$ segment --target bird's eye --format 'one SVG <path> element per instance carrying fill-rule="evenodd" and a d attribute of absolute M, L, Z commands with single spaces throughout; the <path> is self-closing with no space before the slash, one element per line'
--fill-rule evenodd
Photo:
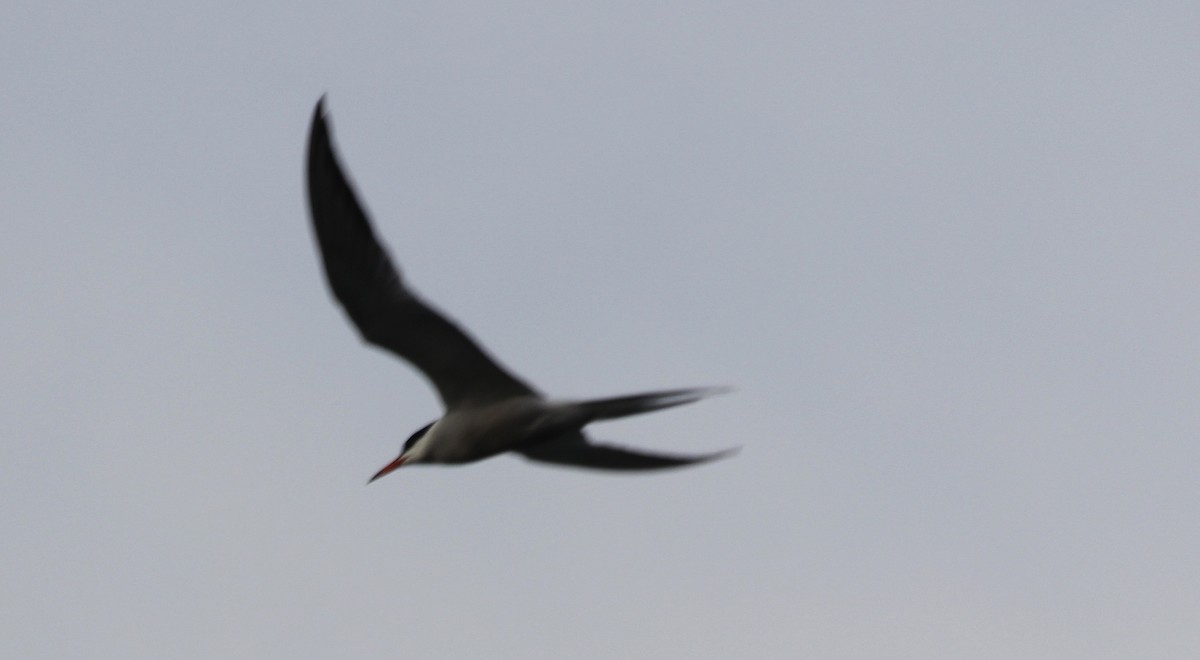
<path fill-rule="evenodd" d="M 428 430 L 432 427 L 433 423 L 431 422 L 417 431 L 409 437 L 404 444 L 402 453 L 408 451 L 419 439 L 425 435 Z"/>

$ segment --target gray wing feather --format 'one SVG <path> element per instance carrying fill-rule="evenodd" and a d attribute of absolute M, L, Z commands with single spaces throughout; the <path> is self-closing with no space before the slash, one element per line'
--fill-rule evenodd
<path fill-rule="evenodd" d="M 391 351 L 412 364 L 431 380 L 447 409 L 534 393 L 532 388 L 505 370 L 457 326 L 421 300 L 404 285 L 401 275 L 376 237 L 365 212 L 334 153 L 322 99 L 317 104 L 312 121 L 307 160 L 307 186 L 312 221 L 330 289 L 367 342 Z"/>

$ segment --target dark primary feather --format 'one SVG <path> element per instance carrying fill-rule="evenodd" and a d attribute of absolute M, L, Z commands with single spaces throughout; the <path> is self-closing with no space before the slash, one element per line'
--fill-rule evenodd
<path fill-rule="evenodd" d="M 514 450 L 529 459 L 554 464 L 597 469 L 633 471 L 682 467 L 712 461 L 734 453 L 736 449 L 707 454 L 686 456 L 655 454 L 632 450 L 617 446 L 592 443 L 582 431 L 550 441 L 526 446 Z"/>
<path fill-rule="evenodd" d="M 425 374 L 433 383 L 447 409 L 480 404 L 535 392 L 532 388 L 503 369 L 459 328 L 426 304 L 405 287 L 401 276 L 377 239 L 365 213 L 333 150 L 322 99 L 315 108 L 308 147 L 307 184 L 312 221 L 330 288 L 366 341 L 398 354 Z"/>

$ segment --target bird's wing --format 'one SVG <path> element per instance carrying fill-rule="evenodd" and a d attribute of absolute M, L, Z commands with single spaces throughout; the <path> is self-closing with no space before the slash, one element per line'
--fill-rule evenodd
<path fill-rule="evenodd" d="M 307 159 L 307 187 L 312 221 L 330 289 L 367 342 L 391 351 L 412 364 L 431 380 L 447 409 L 535 393 L 533 389 L 504 369 L 456 325 L 422 301 L 408 289 L 372 230 L 371 224 L 335 154 L 322 100 L 317 103 L 312 122 Z"/>
<path fill-rule="evenodd" d="M 683 456 L 655 454 L 631 450 L 616 446 L 592 443 L 582 431 L 548 441 L 519 448 L 515 451 L 534 461 L 596 469 L 630 471 L 672 468 L 712 461 L 736 453 L 737 448 L 708 454 Z"/>

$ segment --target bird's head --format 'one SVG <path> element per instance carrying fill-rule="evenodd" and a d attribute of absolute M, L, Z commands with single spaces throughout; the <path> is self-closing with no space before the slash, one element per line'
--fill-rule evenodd
<path fill-rule="evenodd" d="M 367 483 L 372 482 L 407 464 L 421 462 L 425 453 L 426 444 L 419 442 L 435 424 L 431 422 L 414 433 L 406 440 L 399 456 L 376 473 Z"/>

